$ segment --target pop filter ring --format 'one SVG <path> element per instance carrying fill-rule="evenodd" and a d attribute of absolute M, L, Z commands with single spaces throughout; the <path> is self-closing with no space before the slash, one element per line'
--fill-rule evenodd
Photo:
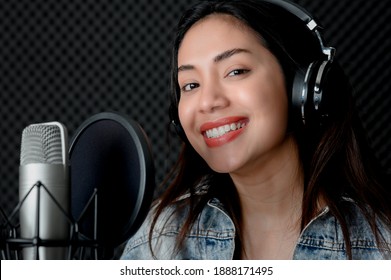
<path fill-rule="evenodd" d="M 85 140 L 87 133 L 97 128 L 97 123 L 112 124 L 125 130 L 131 141 L 135 147 L 131 147 L 137 151 L 139 174 L 134 174 L 140 176 L 139 182 L 138 186 L 133 186 L 131 181 L 125 188 L 136 188 L 137 194 L 136 199 L 129 197 L 129 204 L 134 201 L 132 205 L 125 206 L 127 211 L 132 214 L 127 217 L 121 217 L 126 220 L 120 232 L 115 233 L 107 238 L 107 232 L 103 230 L 103 239 L 102 238 L 102 232 L 98 231 L 97 241 L 104 247 L 106 247 L 110 250 L 120 245 L 133 235 L 137 230 L 145 218 L 149 209 L 153 196 L 155 185 L 155 172 L 151 148 L 146 134 L 138 123 L 124 116 L 117 113 L 107 112 L 103 112 L 92 116 L 83 123 L 76 131 L 71 141 L 69 152 L 70 156 L 71 184 L 71 207 L 74 218 L 80 228 L 80 232 L 88 238 L 95 240 L 96 236 L 91 236 L 92 232 L 83 233 L 82 219 L 85 218 L 80 216 L 85 205 L 72 205 L 76 204 L 74 196 L 79 195 L 83 190 L 74 189 L 80 186 L 74 186 L 75 180 L 79 180 L 79 178 L 74 178 L 75 173 L 80 174 L 75 169 L 80 163 L 76 163 L 73 158 L 78 151 L 78 144 Z M 86 186 L 92 190 L 97 190 L 97 196 L 103 200 L 102 194 L 105 190 L 102 191 L 99 186 Z M 101 139 L 97 139 L 98 144 L 103 146 L 108 144 Z M 113 162 L 104 162 L 103 165 L 109 165 Z M 84 193 L 85 199 L 91 196 Z M 96 174 L 97 177 L 102 177 L 102 174 Z M 98 226 L 101 221 L 98 215 Z M 97 148 L 98 154 L 101 146 Z M 111 134 L 112 131 L 105 131 Z M 98 207 L 101 205 L 96 206 L 94 203 L 94 207 Z M 104 146 L 103 150 L 108 148 Z M 135 160 L 133 158 L 128 160 Z M 92 164 L 87 162 L 86 164 Z"/>

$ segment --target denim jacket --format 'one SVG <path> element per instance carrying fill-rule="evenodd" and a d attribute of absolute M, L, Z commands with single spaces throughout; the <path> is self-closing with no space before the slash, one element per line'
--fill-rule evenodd
<path fill-rule="evenodd" d="M 235 228 L 231 219 L 227 214 L 218 199 L 214 198 L 208 202 L 186 237 L 184 245 L 179 251 L 175 250 L 177 237 L 186 218 L 186 210 L 178 215 L 173 215 L 174 206 L 165 210 L 159 218 L 155 226 L 151 244 L 154 255 L 151 253 L 149 241 L 149 231 L 152 218 L 150 213 L 146 220 L 137 233 L 129 239 L 124 249 L 121 259 L 187 259 L 198 260 L 202 259 L 209 260 L 215 259 L 228 260 L 233 258 L 235 246 Z M 308 260 L 340 260 L 348 258 L 346 247 L 341 227 L 337 220 L 331 213 L 328 208 L 326 208 L 306 226 L 301 233 L 294 250 L 293 259 Z M 347 200 L 351 211 L 347 219 L 350 232 L 350 240 L 353 259 L 391 259 L 391 252 L 388 250 L 384 252 L 379 250 L 374 234 L 359 208 L 353 201 Z M 380 237 L 391 249 L 391 234 L 384 224 L 379 222 Z"/>

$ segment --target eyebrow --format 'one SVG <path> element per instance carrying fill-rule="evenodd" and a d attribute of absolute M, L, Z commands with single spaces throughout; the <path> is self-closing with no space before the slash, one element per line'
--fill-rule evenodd
<path fill-rule="evenodd" d="M 246 49 L 236 48 L 234 49 L 228 50 L 218 55 L 214 58 L 214 62 L 216 62 L 216 63 L 229 58 L 239 53 L 250 53 L 250 51 Z"/>
<path fill-rule="evenodd" d="M 235 48 L 223 52 L 214 57 L 213 61 L 216 63 L 220 62 L 233 56 L 239 53 L 250 53 L 250 51 L 246 49 L 236 48 Z M 182 66 L 178 67 L 178 72 L 189 70 L 193 70 L 195 66 L 191 65 L 180 65 Z"/>

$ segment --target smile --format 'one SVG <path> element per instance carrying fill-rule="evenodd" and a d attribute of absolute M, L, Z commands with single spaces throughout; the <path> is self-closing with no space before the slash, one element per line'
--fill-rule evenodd
<path fill-rule="evenodd" d="M 206 130 L 205 133 L 205 135 L 208 139 L 221 137 L 222 136 L 232 131 L 235 131 L 246 126 L 247 123 L 244 121 L 240 121 L 238 122 L 232 123 L 223 125 L 221 126 Z"/>

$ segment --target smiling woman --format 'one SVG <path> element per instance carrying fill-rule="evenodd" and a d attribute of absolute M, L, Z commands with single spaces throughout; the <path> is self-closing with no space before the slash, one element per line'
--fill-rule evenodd
<path fill-rule="evenodd" d="M 229 173 L 248 167 L 259 174 L 260 169 L 254 165 L 254 160 L 262 164 L 262 158 L 270 156 L 270 152 L 279 153 L 279 146 L 283 147 L 285 141 L 290 141 L 286 136 L 286 130 L 288 119 L 288 103 L 283 72 L 275 56 L 264 46 L 254 32 L 244 27 L 238 19 L 228 15 L 211 15 L 198 22 L 186 33 L 178 52 L 178 65 L 180 70 L 183 65 L 187 65 L 187 71 L 178 71 L 178 83 L 181 90 L 181 96 L 178 106 L 178 113 L 181 124 L 191 145 L 213 170 L 220 172 Z M 251 174 L 243 174 L 246 178 L 256 178 Z M 205 137 L 206 130 L 215 137 Z M 235 129 L 225 132 L 225 126 Z"/>
<path fill-rule="evenodd" d="M 263 0 L 202 1 L 187 11 L 179 22 L 173 50 L 172 69 L 172 101 L 170 115 L 183 140 L 182 152 L 168 180 L 172 183 L 158 200 L 138 233 L 129 240 L 122 255 L 123 259 L 375 259 L 391 258 L 391 198 L 383 177 L 378 174 L 367 148 L 352 102 L 352 91 L 347 78 L 334 57 L 334 49 L 324 45 L 316 22 L 303 9 L 287 1 Z"/>

